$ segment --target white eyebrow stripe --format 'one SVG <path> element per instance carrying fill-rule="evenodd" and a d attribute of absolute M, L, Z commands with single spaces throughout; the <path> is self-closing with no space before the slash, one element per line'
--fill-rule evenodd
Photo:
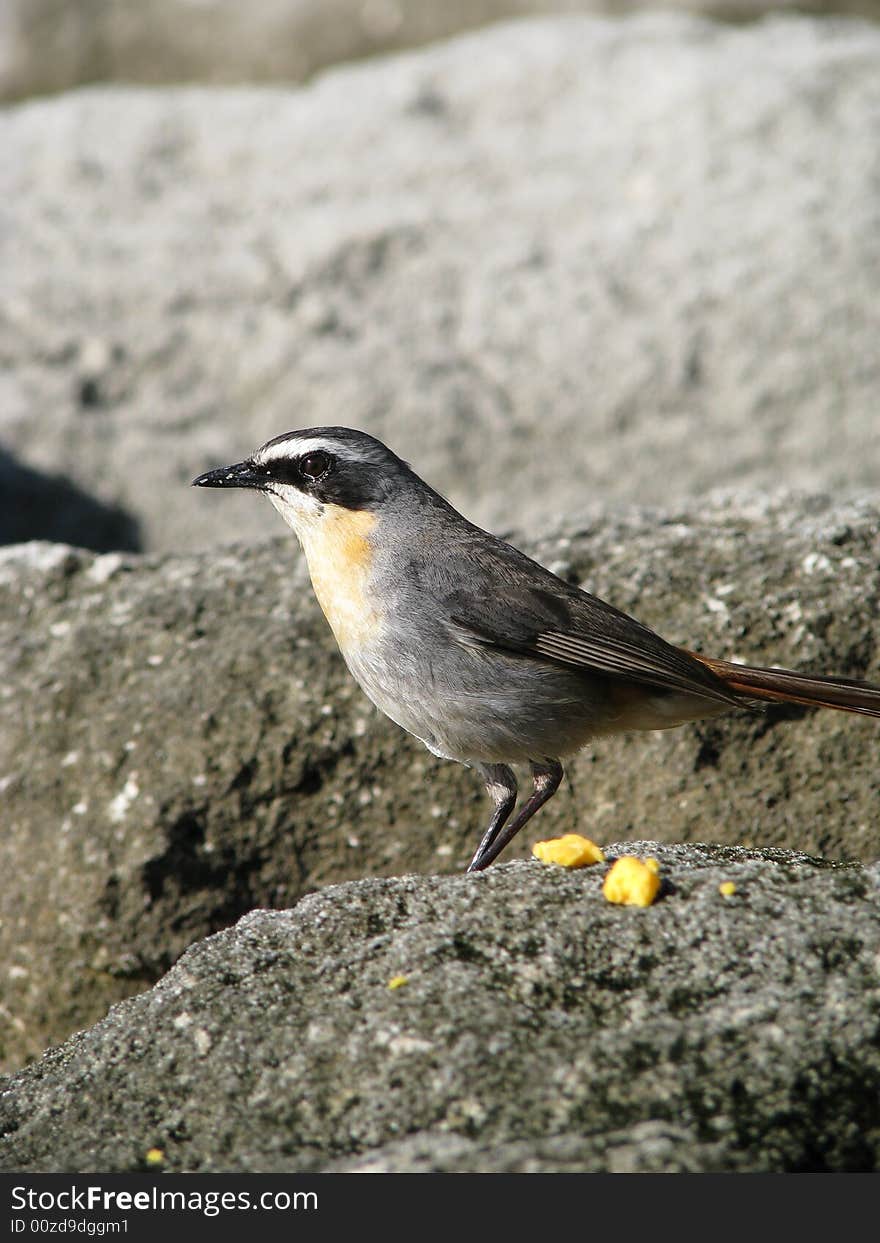
<path fill-rule="evenodd" d="M 352 459 L 352 454 L 343 445 L 329 438 L 315 438 L 305 439 L 292 438 L 281 442 L 264 446 L 255 453 L 254 461 L 259 464 L 264 464 L 274 460 L 298 458 L 310 453 L 321 451 L 332 453 L 336 456 Z"/>

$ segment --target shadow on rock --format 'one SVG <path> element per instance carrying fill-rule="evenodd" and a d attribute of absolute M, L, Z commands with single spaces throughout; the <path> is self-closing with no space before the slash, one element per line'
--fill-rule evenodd
<path fill-rule="evenodd" d="M 0 448 L 0 545 L 39 540 L 67 543 L 97 552 L 119 551 L 136 552 L 142 549 L 139 522 L 121 507 L 103 502 L 84 492 L 64 476 L 46 475 L 23 464 Z"/>

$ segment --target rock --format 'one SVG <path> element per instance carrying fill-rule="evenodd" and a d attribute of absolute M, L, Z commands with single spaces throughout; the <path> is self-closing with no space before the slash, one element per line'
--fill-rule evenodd
<path fill-rule="evenodd" d="M 302 81 L 328 65 L 427 42 L 506 17 L 557 12 L 627 12 L 646 7 L 637 0 L 469 0 L 467 4 L 438 4 L 433 0 L 252 0 L 245 7 L 233 0 L 127 0 L 0 0 L 0 100 L 67 89 L 100 80 L 146 83 L 280 81 Z M 747 20 L 775 10 L 796 7 L 788 0 L 670 0 L 666 7 L 679 7 L 728 19 Z M 818 0 L 815 11 L 880 16 L 877 0 Z"/>
<path fill-rule="evenodd" d="M 101 552 L 117 550 L 138 551 L 140 544 L 137 523 L 119 507 L 85 494 L 62 476 L 48 476 L 28 468 L 0 449 L 0 545 L 37 540 L 62 542 L 66 539 L 79 546 Z"/>
<path fill-rule="evenodd" d="M 875 277 L 880 261 L 873 136 L 880 130 L 880 31 L 867 24 L 790 17 L 734 29 L 668 13 L 623 21 L 559 17 L 492 28 L 420 52 L 329 73 L 304 89 L 90 89 L 5 110 L 0 119 L 6 245 L 0 331 L 4 443 L 34 470 L 67 474 L 85 493 L 112 498 L 138 521 L 147 549 L 184 551 L 267 534 L 276 520 L 249 497 L 191 497 L 185 485 L 199 471 L 239 459 L 270 436 L 295 426 L 346 423 L 377 433 L 478 521 L 495 527 L 553 531 L 564 513 L 576 522 L 593 501 L 671 505 L 717 484 L 826 490 L 843 499 L 880 483 L 876 438 L 880 319 Z"/>
<path fill-rule="evenodd" d="M 0 550 L 0 783 L 5 813 L 0 849 L 0 960 L 7 964 L 1 1053 L 8 1068 L 101 1016 L 109 1003 L 155 981 L 193 941 L 227 925 L 256 906 L 286 907 L 322 884 L 374 874 L 463 870 L 488 817 L 487 799 L 473 773 L 435 758 L 372 708 L 347 674 L 315 602 L 292 536 L 265 543 L 188 557 L 97 556 L 57 545 L 31 544 Z M 820 498 L 752 499 L 740 495 L 673 512 L 632 511 L 526 545 L 542 562 L 651 624 L 669 639 L 720 656 L 880 680 L 877 633 L 880 598 L 880 524 L 876 505 L 835 506 Z M 671 731 L 602 740 L 571 763 L 566 785 L 504 857 L 525 854 L 536 839 L 576 829 L 599 841 L 647 838 L 785 847 L 838 859 L 877 859 L 877 723 L 839 713 L 776 708 Z"/>
<path fill-rule="evenodd" d="M 432 0 L 253 0 L 245 6 L 233 0 L 104 0 L 0 0 L 0 98 L 11 99 L 68 89 L 97 81 L 172 83 L 195 81 L 239 84 L 250 81 L 301 82 L 328 65 L 437 39 L 512 14 L 598 6 L 541 0 L 478 0 L 465 4 L 437 4 Z"/>
<path fill-rule="evenodd" d="M 880 1022 L 876 1005 L 880 934 L 880 868 L 829 864 L 795 852 L 625 843 L 612 848 L 660 858 L 666 894 L 649 909 L 613 907 L 601 896 L 602 865 L 574 873 L 533 861 L 501 865 L 478 877 L 400 877 L 347 883 L 306 897 L 290 912 L 256 911 L 232 928 L 194 946 L 151 991 L 116 1005 L 105 1019 L 5 1082 L 0 1099 L 0 1168 L 18 1170 L 127 1172 L 144 1168 L 148 1149 L 161 1148 L 167 1171 L 474 1170 L 869 1171 L 880 1162 Z M 732 898 L 718 892 L 724 880 L 736 884 Z"/>

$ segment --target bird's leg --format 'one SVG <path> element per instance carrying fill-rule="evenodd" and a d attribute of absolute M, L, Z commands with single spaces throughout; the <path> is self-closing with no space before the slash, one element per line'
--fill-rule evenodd
<path fill-rule="evenodd" d="M 479 871 L 488 867 L 527 822 L 553 795 L 559 787 L 564 771 L 561 764 L 554 760 L 547 760 L 541 763 L 532 763 L 531 768 L 534 784 L 534 792 L 507 827 L 503 827 L 506 814 L 496 828 L 491 825 L 467 871 Z"/>
<path fill-rule="evenodd" d="M 489 850 L 511 813 L 516 802 L 518 786 L 514 773 L 508 766 L 499 764 L 493 765 L 478 765 L 478 770 L 484 778 L 487 791 L 494 804 L 494 810 L 488 827 L 467 870 L 478 870 L 482 866 L 479 862 L 482 855 Z"/>

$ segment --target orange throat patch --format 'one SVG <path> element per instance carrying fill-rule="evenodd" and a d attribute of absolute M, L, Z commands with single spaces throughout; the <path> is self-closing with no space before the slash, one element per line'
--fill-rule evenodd
<path fill-rule="evenodd" d="M 361 647 L 375 637 L 380 623 L 380 613 L 370 599 L 368 587 L 372 570 L 373 548 L 369 536 L 377 521 L 376 516 L 368 511 L 350 510 L 340 506 L 325 503 L 322 513 L 300 534 L 315 594 L 342 652 Z"/>

